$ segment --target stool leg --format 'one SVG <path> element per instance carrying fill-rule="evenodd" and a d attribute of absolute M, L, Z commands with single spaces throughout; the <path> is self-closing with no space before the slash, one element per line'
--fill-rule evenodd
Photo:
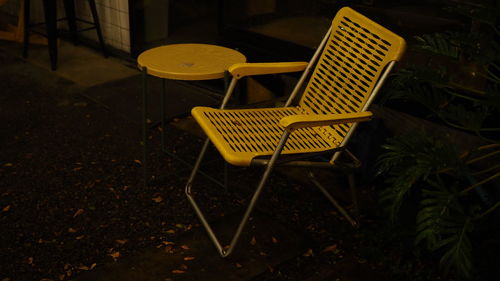
<path fill-rule="evenodd" d="M 77 28 L 75 10 L 75 5 L 74 0 L 64 0 L 64 6 L 68 22 L 69 32 L 70 30 L 72 40 L 75 45 L 78 45 L 78 39 Z"/>
<path fill-rule="evenodd" d="M 23 57 L 26 58 L 28 57 L 29 37 L 30 37 L 30 0 L 25 0 L 24 3 L 24 36 L 23 53 Z"/>
<path fill-rule="evenodd" d="M 88 0 L 88 1 L 91 11 L 94 23 L 97 33 L 100 45 L 103 53 L 106 58 L 108 55 L 104 42 L 103 36 L 102 35 L 101 28 L 97 11 L 95 0 Z"/>
<path fill-rule="evenodd" d="M 57 66 L 57 56 L 58 52 L 57 47 L 57 23 L 56 0 L 44 0 L 43 2 L 44 6 L 44 10 L 48 40 L 50 60 L 51 62 L 51 70 L 55 70 Z"/>

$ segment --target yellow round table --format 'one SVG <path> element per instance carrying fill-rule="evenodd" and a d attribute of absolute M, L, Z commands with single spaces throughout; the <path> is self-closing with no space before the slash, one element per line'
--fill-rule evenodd
<path fill-rule="evenodd" d="M 231 64 L 246 62 L 246 57 L 238 51 L 224 47 L 214 45 L 202 44 L 173 44 L 154 48 L 141 53 L 138 58 L 138 65 L 141 69 L 146 67 L 148 75 L 169 79 L 180 80 L 205 80 L 223 78 L 225 72 Z"/>
<path fill-rule="evenodd" d="M 225 78 L 227 69 L 233 64 L 246 62 L 246 57 L 238 51 L 228 48 L 220 46 L 205 44 L 172 44 L 158 47 L 145 51 L 138 56 L 138 67 L 142 70 L 143 76 L 142 80 L 143 104 L 143 164 L 145 185 L 149 181 L 147 170 L 148 138 L 147 133 L 148 129 L 147 114 L 147 79 L 148 75 L 160 78 L 163 78 L 162 83 L 163 89 L 161 98 L 161 111 L 162 115 L 161 122 L 162 130 L 164 133 L 165 121 L 165 79 L 178 80 L 207 80 Z M 162 148 L 164 148 L 164 136 L 162 132 Z"/>

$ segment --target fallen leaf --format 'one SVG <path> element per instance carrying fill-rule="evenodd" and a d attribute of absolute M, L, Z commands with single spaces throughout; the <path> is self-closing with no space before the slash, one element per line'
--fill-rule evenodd
<path fill-rule="evenodd" d="M 84 169 L 81 167 L 77 167 L 73 169 L 74 172 Z"/>
<path fill-rule="evenodd" d="M 177 228 L 181 228 L 182 229 L 186 227 L 182 224 L 177 224 L 175 225 Z"/>
<path fill-rule="evenodd" d="M 78 269 L 83 270 L 89 271 L 87 270 L 91 269 L 89 267 L 84 265 L 80 265 L 78 268 Z"/>
<path fill-rule="evenodd" d="M 110 256 L 114 259 L 116 260 L 116 259 L 120 257 L 120 254 L 117 250 L 117 252 L 113 252 L 108 254 Z"/>
<path fill-rule="evenodd" d="M 8 163 L 4 164 L 4 167 L 11 167 L 14 165 L 11 163 Z"/>
<path fill-rule="evenodd" d="M 274 272 L 274 268 L 271 266 L 267 264 L 268 271 L 269 270 L 272 274 Z"/>
<path fill-rule="evenodd" d="M 140 165 L 142 165 L 142 162 L 141 161 L 136 159 L 135 161 L 134 159 L 134 162 Z"/>
<path fill-rule="evenodd" d="M 182 245 L 181 248 L 185 250 L 189 250 L 190 248 L 190 247 L 186 245 Z"/>
<path fill-rule="evenodd" d="M 117 243 L 122 245 L 126 243 L 127 243 L 128 240 L 124 239 L 126 240 L 118 240 L 120 239 L 114 241 L 117 242 Z"/>
<path fill-rule="evenodd" d="M 263 256 L 267 256 L 267 253 L 263 252 L 259 252 L 259 255 Z"/>
<path fill-rule="evenodd" d="M 74 233 L 78 231 L 77 230 L 73 228 L 69 227 L 71 228 L 68 228 L 68 232 L 70 233 Z"/>
<path fill-rule="evenodd" d="M 33 265 L 33 257 L 28 257 L 27 262 L 27 263 L 31 265 L 32 263 Z"/>
<path fill-rule="evenodd" d="M 255 236 L 253 236 L 250 242 L 251 245 L 256 245 L 257 241 L 256 243 L 256 239 Z"/>
<path fill-rule="evenodd" d="M 238 268 L 242 268 L 242 265 L 238 263 L 237 263 L 234 265 Z"/>
<path fill-rule="evenodd" d="M 164 250 L 165 250 L 165 252 L 169 253 L 173 253 L 173 246 L 171 245 L 167 245 L 169 246 L 166 246 Z"/>
<path fill-rule="evenodd" d="M 186 256 L 185 258 L 184 256 L 184 261 L 190 261 L 195 259 L 195 257 L 190 256 Z"/>
<path fill-rule="evenodd" d="M 313 255 L 313 250 L 309 248 L 303 255 L 304 257 L 308 257 Z"/>
<path fill-rule="evenodd" d="M 192 225 L 190 224 L 186 226 L 186 230 L 191 230 L 192 229 Z"/>
<path fill-rule="evenodd" d="M 10 210 L 11 206 L 12 205 L 8 205 L 1 210 L 4 212 L 6 212 Z"/>
<path fill-rule="evenodd" d="M 85 236 L 86 235 L 83 235 L 75 237 L 76 240 L 80 240 L 84 238 Z"/>
<path fill-rule="evenodd" d="M 184 264 L 181 264 L 180 269 L 185 270 L 189 269 L 188 268 L 188 266 Z"/>
<path fill-rule="evenodd" d="M 278 242 L 277 238 L 273 237 L 272 238 L 272 242 L 275 244 L 279 243 Z"/>
<path fill-rule="evenodd" d="M 94 269 L 96 267 L 96 263 L 94 263 L 90 266 L 90 270 Z"/>
<path fill-rule="evenodd" d="M 83 209 L 79 209 L 74 213 L 73 217 L 79 216 L 80 215 L 84 213 L 84 210 Z"/>
<path fill-rule="evenodd" d="M 337 246 L 336 244 L 332 244 L 332 245 L 325 247 L 322 251 L 323 253 L 328 252 L 333 252 L 337 250 Z"/>
<path fill-rule="evenodd" d="M 184 270 L 180 270 L 176 269 L 171 271 L 173 272 L 171 273 L 178 274 L 182 274 L 186 272 Z"/>
<path fill-rule="evenodd" d="M 162 244 L 167 245 L 174 245 L 175 243 L 174 242 L 166 241 L 162 241 Z"/>
<path fill-rule="evenodd" d="M 152 199 L 154 202 L 159 203 L 163 201 L 163 198 L 160 196 L 156 196 L 158 197 L 153 197 Z"/>
<path fill-rule="evenodd" d="M 175 230 L 171 229 L 170 229 L 166 231 L 166 233 L 173 234 L 175 233 Z"/>

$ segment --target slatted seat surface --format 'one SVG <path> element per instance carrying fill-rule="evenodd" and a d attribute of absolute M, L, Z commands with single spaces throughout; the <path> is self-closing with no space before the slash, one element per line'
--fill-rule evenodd
<path fill-rule="evenodd" d="M 404 50 L 405 42 L 402 38 L 353 10 L 349 8 L 342 8 L 332 22 L 332 28 L 326 44 L 311 75 L 308 83 L 297 106 L 288 108 L 272 108 L 248 110 L 221 110 L 203 107 L 194 108 L 192 114 L 227 161 L 236 165 L 249 166 L 252 159 L 257 156 L 271 155 L 276 147 L 284 128 L 279 125 L 279 120 L 285 116 L 300 114 L 317 115 L 322 114 L 351 113 L 365 111 L 374 88 L 385 67 L 389 62 L 399 60 Z M 352 128 L 352 124 L 340 124 L 340 125 L 301 129 L 292 133 L 282 153 L 287 154 L 326 151 L 343 145 L 349 132 Z"/>
<path fill-rule="evenodd" d="M 296 107 L 235 110 L 222 110 L 205 107 L 196 107 L 192 110 L 192 114 L 214 144 L 228 162 L 235 165 L 248 166 L 254 157 L 262 155 L 270 155 L 274 150 L 283 132 L 284 128 L 279 122 L 283 117 L 301 114 L 300 108 Z M 340 144 L 342 137 L 338 135 L 326 134 L 325 131 L 319 128 L 303 128 L 293 132 L 287 142 L 283 150 L 282 154 L 288 154 L 312 152 L 319 152 L 335 148 Z"/>

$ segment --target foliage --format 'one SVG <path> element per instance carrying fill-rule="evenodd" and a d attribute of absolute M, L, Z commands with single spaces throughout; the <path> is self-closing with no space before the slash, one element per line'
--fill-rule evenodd
<path fill-rule="evenodd" d="M 476 137 L 476 145 L 470 146 L 448 136 L 443 132 L 415 131 L 389 139 L 384 147 L 385 151 L 378 161 L 379 172 L 386 177 L 387 186 L 381 193 L 381 201 L 386 208 L 392 221 L 396 222 L 401 213 L 401 207 L 410 202 L 417 202 L 415 213 L 415 247 L 440 254 L 443 272 L 453 272 L 456 277 L 466 280 L 473 279 L 474 262 L 472 258 L 473 247 L 472 234 L 478 234 L 475 225 L 500 206 L 500 202 L 481 202 L 474 192 L 488 188 L 500 174 L 499 156 L 500 152 L 498 118 L 500 110 L 500 41 L 497 27 L 500 3 L 495 4 L 485 1 L 469 4 L 461 1 L 454 7 L 447 7 L 448 11 L 467 17 L 470 22 L 468 29 L 463 31 L 444 32 L 417 36 L 410 51 L 426 57 L 425 63 L 408 65 L 398 71 L 386 89 L 385 99 L 399 100 L 423 109 L 424 116 L 449 129 L 454 129 Z"/>

